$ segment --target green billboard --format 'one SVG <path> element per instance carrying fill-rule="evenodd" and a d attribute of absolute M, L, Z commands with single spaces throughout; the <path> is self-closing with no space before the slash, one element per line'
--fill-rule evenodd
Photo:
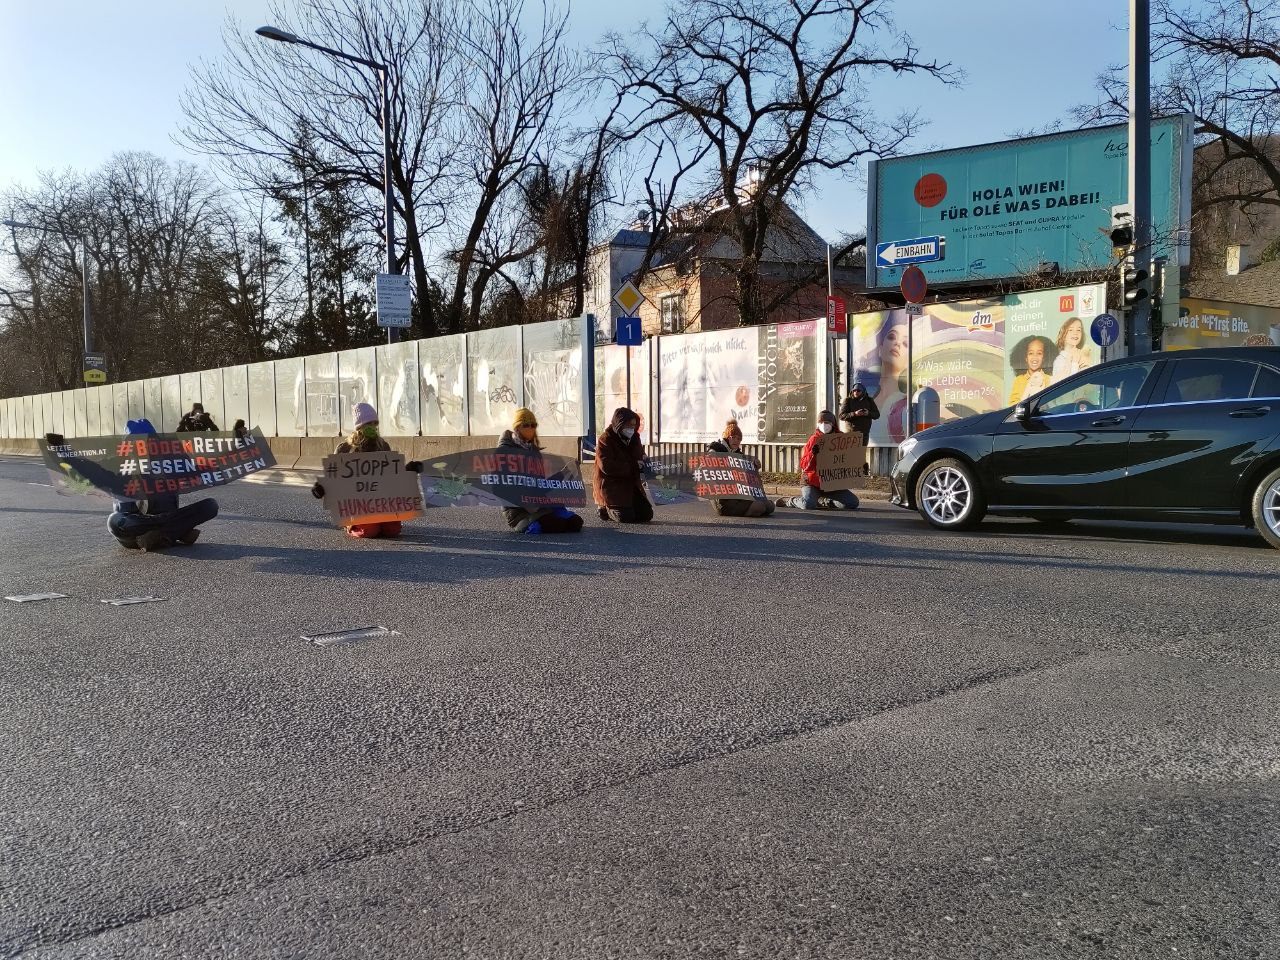
<path fill-rule="evenodd" d="M 1113 207 L 1128 202 L 1127 125 L 1104 127 L 875 161 L 869 169 L 867 262 L 869 288 L 884 289 L 899 285 L 903 265 L 886 265 L 906 241 L 914 241 L 911 251 L 930 249 L 919 241 L 937 237 L 945 241 L 945 259 L 919 263 L 931 285 L 967 283 L 1032 275 L 1049 263 L 1066 273 L 1102 268 L 1113 262 L 1108 232 Z M 1184 115 L 1153 121 L 1151 129 L 1151 180 L 1154 256 L 1166 256 L 1185 265 L 1189 249 L 1185 237 L 1190 218 L 1191 117 Z"/>

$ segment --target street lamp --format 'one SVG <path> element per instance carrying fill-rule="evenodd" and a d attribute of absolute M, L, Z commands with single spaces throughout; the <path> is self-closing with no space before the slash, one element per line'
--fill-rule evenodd
<path fill-rule="evenodd" d="M 87 245 L 82 236 L 76 239 L 80 245 L 82 274 L 83 326 L 84 350 L 86 355 L 94 353 L 92 319 L 89 289 L 89 279 L 87 253 Z M 11 229 L 28 229 L 46 233 L 54 233 L 70 241 L 68 235 L 59 230 L 34 224 L 7 219 L 0 222 Z"/>
<path fill-rule="evenodd" d="M 383 136 L 384 210 L 384 227 L 386 242 L 386 268 L 388 274 L 397 274 L 394 245 L 393 201 L 390 162 L 389 68 L 387 64 L 357 56 L 312 42 L 272 26 L 263 26 L 256 29 L 255 33 L 264 38 L 280 42 L 302 45 L 336 58 L 366 66 L 376 71 L 380 90 L 380 117 Z M 398 338 L 397 328 L 387 327 L 388 343 L 395 343 Z"/>

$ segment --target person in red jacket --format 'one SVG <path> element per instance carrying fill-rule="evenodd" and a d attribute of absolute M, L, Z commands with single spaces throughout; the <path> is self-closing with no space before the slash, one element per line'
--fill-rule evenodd
<path fill-rule="evenodd" d="M 779 507 L 788 506 L 811 511 L 819 508 L 855 510 L 860 505 L 857 496 L 848 490 L 823 491 L 816 465 L 817 454 L 826 437 L 835 430 L 836 419 L 830 410 L 822 410 L 818 417 L 817 427 L 803 449 L 800 463 L 803 485 L 799 496 L 792 498 L 781 498 L 776 502 Z"/>

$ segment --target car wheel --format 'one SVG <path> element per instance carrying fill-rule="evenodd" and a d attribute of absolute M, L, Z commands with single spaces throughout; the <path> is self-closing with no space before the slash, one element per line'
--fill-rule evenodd
<path fill-rule="evenodd" d="M 948 458 L 930 463 L 919 476 L 916 486 L 916 503 L 921 516 L 932 525 L 941 529 L 958 530 L 970 528 L 980 522 L 985 513 L 985 502 L 973 471 L 961 461 Z"/>
<path fill-rule="evenodd" d="M 1254 494 L 1252 505 L 1252 517 L 1256 528 L 1273 547 L 1280 549 L 1280 468 L 1273 471 L 1260 482 Z"/>

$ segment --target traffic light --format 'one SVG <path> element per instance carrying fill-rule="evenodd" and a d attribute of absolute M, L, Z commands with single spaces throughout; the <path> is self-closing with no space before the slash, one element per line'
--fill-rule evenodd
<path fill-rule="evenodd" d="M 1127 204 L 1112 206 L 1111 215 L 1111 222 L 1108 234 L 1113 248 L 1124 251 L 1126 255 L 1134 243 L 1134 231 L 1131 210 Z"/>
<path fill-rule="evenodd" d="M 1137 266 L 1132 257 L 1125 259 L 1122 286 L 1125 306 L 1132 307 L 1151 298 L 1151 275 L 1149 270 Z"/>

